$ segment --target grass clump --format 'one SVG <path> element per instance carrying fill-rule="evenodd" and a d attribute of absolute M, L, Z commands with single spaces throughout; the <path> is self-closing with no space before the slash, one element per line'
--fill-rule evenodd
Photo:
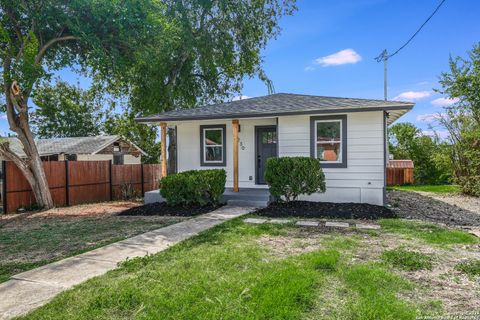
<path fill-rule="evenodd" d="M 475 244 L 480 241 L 475 236 L 463 231 L 455 229 L 449 229 L 435 224 L 420 222 L 397 219 L 383 219 L 378 221 L 385 231 L 386 231 L 420 239 L 426 242 L 426 243 L 444 246 L 459 244 Z"/>
<path fill-rule="evenodd" d="M 471 276 L 479 276 L 480 274 L 480 259 L 475 259 L 477 260 L 473 260 L 465 261 L 460 263 L 455 266 L 455 270 L 456 270 Z"/>
<path fill-rule="evenodd" d="M 425 269 L 430 270 L 432 269 L 432 258 L 429 256 L 419 252 L 414 251 L 410 251 L 403 248 L 396 248 L 396 249 L 384 251 L 381 256 L 381 259 L 387 263 L 395 267 L 405 270 L 412 271 Z"/>
<path fill-rule="evenodd" d="M 383 269 L 381 266 L 373 264 L 363 264 L 354 266 L 344 270 L 342 277 L 348 288 L 354 293 L 346 304 L 345 318 L 352 319 L 415 319 L 416 315 L 416 308 L 397 297 L 399 293 L 407 291 L 412 289 L 412 285 L 406 280 L 398 276 Z"/>

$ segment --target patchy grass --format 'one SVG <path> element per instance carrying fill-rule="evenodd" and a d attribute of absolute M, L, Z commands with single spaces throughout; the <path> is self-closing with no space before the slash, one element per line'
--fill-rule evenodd
<path fill-rule="evenodd" d="M 480 274 L 480 259 L 476 260 L 471 260 L 462 262 L 456 265 L 455 268 L 456 270 L 466 274 L 470 276 L 479 276 Z"/>
<path fill-rule="evenodd" d="M 412 285 L 406 280 L 385 270 L 380 266 L 373 264 L 364 264 L 351 267 L 344 270 L 342 277 L 349 288 L 353 291 L 346 305 L 346 319 L 415 319 L 416 315 L 416 308 L 405 301 L 398 298 L 398 294 L 407 291 L 412 290 Z"/>
<path fill-rule="evenodd" d="M 424 192 L 428 192 L 440 194 L 457 193 L 461 192 L 460 191 L 460 187 L 457 185 L 406 185 L 402 186 L 390 186 L 387 188 L 388 190 L 411 191 L 415 192 L 417 191 Z"/>
<path fill-rule="evenodd" d="M 219 226 L 156 255 L 131 260 L 103 276 L 92 279 L 58 296 L 50 303 L 24 318 L 28 319 L 261 319 L 415 319 L 420 307 L 401 296 L 412 292 L 416 285 L 376 263 L 352 262 L 350 251 L 356 249 L 367 234 L 360 235 L 354 231 L 350 234 L 322 234 L 327 240 L 319 243 L 317 250 L 284 255 L 274 255 L 258 239 L 262 237 L 291 237 L 293 232 L 299 232 L 298 228 L 285 225 L 247 225 L 238 219 Z M 291 240 L 289 245 L 296 246 L 295 240 Z"/>
<path fill-rule="evenodd" d="M 395 248 L 397 249 L 388 250 L 384 251 L 381 256 L 381 259 L 387 263 L 395 267 L 405 270 L 412 271 L 425 269 L 427 270 L 431 270 L 433 265 L 432 262 L 432 257 L 419 252 L 414 251 L 410 251 L 403 248 Z"/>
<path fill-rule="evenodd" d="M 379 223 L 385 231 L 404 235 L 405 236 L 420 239 L 426 242 L 426 243 L 444 246 L 459 244 L 475 244 L 480 242 L 475 236 L 461 230 L 445 228 L 436 224 L 396 219 L 383 219 L 378 221 Z"/>
<path fill-rule="evenodd" d="M 145 218 L 141 217 L 128 217 L 104 216 L 99 218 L 90 217 L 38 218 L 26 218 L 8 223 L 0 227 L 0 282 L 6 281 L 10 276 L 60 259 L 87 251 L 145 232 L 165 226 L 179 220 L 178 218 L 156 217 Z"/>

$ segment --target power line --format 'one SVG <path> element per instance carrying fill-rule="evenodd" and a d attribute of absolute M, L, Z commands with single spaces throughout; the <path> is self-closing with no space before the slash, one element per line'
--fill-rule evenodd
<path fill-rule="evenodd" d="M 374 59 L 378 62 L 384 62 L 384 99 L 387 100 L 387 63 L 388 59 L 394 56 L 398 53 L 410 43 L 422 29 L 430 20 L 437 12 L 444 3 L 447 0 L 441 0 L 440 2 L 432 13 L 417 30 L 403 45 L 394 52 L 392 54 L 388 54 L 387 50 L 385 49 Z"/>
<path fill-rule="evenodd" d="M 392 54 L 386 54 L 386 50 L 382 51 L 382 52 L 378 57 L 374 58 L 379 62 L 383 61 L 390 58 L 394 56 L 398 53 L 409 44 L 422 29 L 430 20 L 437 12 L 444 3 L 447 0 L 442 0 L 435 9 L 432 13 L 418 29 L 408 40 L 405 44 L 404 44 Z"/>

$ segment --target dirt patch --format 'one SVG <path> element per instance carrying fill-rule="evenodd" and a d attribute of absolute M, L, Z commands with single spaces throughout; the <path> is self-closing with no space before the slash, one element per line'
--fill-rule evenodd
<path fill-rule="evenodd" d="M 312 251 L 332 248 L 341 251 L 346 263 L 350 265 L 377 262 L 381 262 L 380 256 L 384 251 L 402 247 L 429 255 L 433 258 L 433 266 L 432 270 L 405 271 L 386 266 L 391 272 L 395 273 L 412 282 L 415 286 L 415 290 L 402 294 L 401 298 L 410 301 L 414 304 L 427 305 L 433 301 L 441 301 L 445 313 L 457 313 L 474 311 L 480 309 L 480 279 L 469 277 L 455 270 L 455 265 L 467 259 L 477 259 L 480 255 L 480 245 L 457 245 L 451 248 L 446 248 L 429 245 L 419 240 L 385 232 L 380 230 L 373 234 L 361 231 L 343 231 L 339 232 L 324 228 L 299 228 L 295 227 L 288 230 L 287 234 L 278 236 L 264 235 L 256 241 L 277 258 L 281 258 Z M 354 240 L 354 245 L 341 247 L 349 239 Z M 336 289 L 339 284 L 334 285 Z"/>
<path fill-rule="evenodd" d="M 219 206 L 171 206 L 164 202 L 160 203 L 155 203 L 147 204 L 130 208 L 119 213 L 118 216 L 185 216 L 193 216 L 210 212 L 219 208 Z"/>
<path fill-rule="evenodd" d="M 392 207 L 392 211 L 399 217 L 409 219 L 418 219 L 442 223 L 450 225 L 467 226 L 480 226 L 480 215 L 455 205 L 414 192 L 395 191 L 393 190 L 387 192 L 387 203 Z"/>
<path fill-rule="evenodd" d="M 352 219 L 365 219 L 374 220 L 380 218 L 392 218 L 396 217 L 395 213 L 385 207 L 368 204 L 350 203 L 313 202 L 307 201 L 294 201 L 286 203 L 272 203 L 266 208 L 260 209 L 255 212 L 257 215 L 271 217 L 294 217 L 317 218 L 329 218 Z"/>

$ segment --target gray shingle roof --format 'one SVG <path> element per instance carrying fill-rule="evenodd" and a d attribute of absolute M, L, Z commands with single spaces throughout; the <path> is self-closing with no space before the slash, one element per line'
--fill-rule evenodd
<path fill-rule="evenodd" d="M 174 121 L 191 120 L 240 118 L 300 114 L 365 111 L 378 110 L 408 110 L 412 108 L 414 104 L 409 102 L 348 98 L 319 96 L 279 93 L 270 95 L 229 102 L 222 103 L 191 109 L 181 109 L 170 111 L 147 117 L 137 118 L 136 121 L 143 122 Z"/>
<path fill-rule="evenodd" d="M 101 150 L 107 146 L 121 138 L 119 135 L 107 135 L 105 136 L 79 137 L 65 138 L 39 139 L 36 140 L 37 147 L 40 155 L 43 156 L 55 154 L 93 154 Z M 11 150 L 21 157 L 25 156 L 21 142 L 16 138 L 7 138 L 9 141 Z"/>

